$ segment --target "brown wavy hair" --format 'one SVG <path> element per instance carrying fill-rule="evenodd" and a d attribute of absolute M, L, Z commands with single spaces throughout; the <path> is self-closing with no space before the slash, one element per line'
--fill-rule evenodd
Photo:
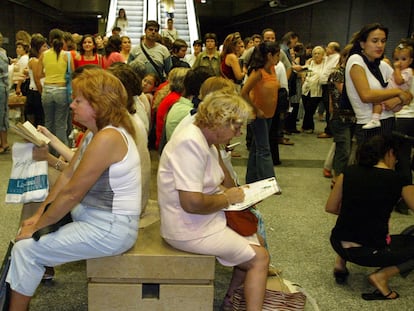
<path fill-rule="evenodd" d="M 135 137 L 135 130 L 129 115 L 127 108 L 127 104 L 128 96 L 124 86 L 119 79 L 112 74 L 102 69 L 93 68 L 95 69 L 86 69 L 84 70 L 74 78 L 72 82 L 73 94 L 80 94 L 87 100 L 95 112 L 96 116 L 96 124 L 98 129 L 100 130 L 109 125 L 116 127 L 122 127 L 134 137 Z"/>

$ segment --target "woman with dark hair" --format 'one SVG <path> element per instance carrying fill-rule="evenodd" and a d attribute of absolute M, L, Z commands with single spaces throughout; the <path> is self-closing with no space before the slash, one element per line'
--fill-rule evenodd
<path fill-rule="evenodd" d="M 369 138 L 373 136 L 386 134 L 390 135 L 395 126 L 394 112 L 391 110 L 397 105 L 408 105 L 413 97 L 410 92 L 401 90 L 397 88 L 387 89 L 387 82 L 391 76 L 393 71 L 392 67 L 382 60 L 384 56 L 385 47 L 388 35 L 388 28 L 378 23 L 374 23 L 363 26 L 360 31 L 355 34 L 351 41 L 352 47 L 350 51 L 345 70 L 345 86 L 347 95 L 357 118 L 356 124 L 355 135 L 358 144 L 361 144 Z M 384 103 L 387 109 L 383 111 L 380 117 L 381 127 L 368 130 L 361 129 L 363 125 L 368 123 L 371 119 L 372 111 L 372 105 L 375 103 Z"/>
<path fill-rule="evenodd" d="M 256 46 L 249 63 L 249 76 L 241 91 L 241 95 L 255 108 L 256 118 L 250 123 L 253 135 L 249 153 L 246 176 L 246 182 L 251 183 L 266 178 L 275 176 L 274 171 L 269 139 L 269 130 L 271 126 L 273 116 L 276 110 L 278 95 L 279 83 L 276 76 L 275 70 L 275 66 L 279 61 L 280 48 L 276 42 L 267 41 Z"/>
<path fill-rule="evenodd" d="M 82 37 L 80 44 L 79 54 L 74 58 L 75 68 L 76 68 L 89 64 L 93 64 L 97 65 L 102 66 L 102 56 L 98 54 L 97 53 L 97 49 L 95 39 L 93 35 L 87 34 Z"/>
<path fill-rule="evenodd" d="M 120 8 L 118 12 L 118 16 L 116 17 L 114 25 L 112 28 L 119 27 L 120 29 L 120 36 L 127 35 L 128 21 L 126 14 L 126 12 L 124 8 Z"/>
<path fill-rule="evenodd" d="M 406 105 L 399 111 L 395 113 L 396 119 L 396 130 L 401 133 L 410 136 L 414 136 L 414 100 L 411 100 L 410 104 Z M 398 162 L 396 166 L 396 172 L 403 178 L 408 182 L 412 182 L 412 171 L 411 167 L 412 159 L 411 155 L 412 151 L 412 143 L 408 141 L 403 141 L 400 147 L 399 153 Z M 395 210 L 403 214 L 408 214 L 408 209 L 406 205 L 402 199 L 396 207 Z M 400 42 L 411 47 L 414 50 L 414 39 L 405 39 Z M 411 85 L 411 93 L 414 94 L 414 83 L 412 80 Z M 412 62 L 411 67 L 412 69 L 414 65 Z"/>
<path fill-rule="evenodd" d="M 69 109 L 69 99 L 67 95 L 67 88 L 66 73 L 68 69 L 68 56 L 63 49 L 64 45 L 63 32 L 59 29 L 52 29 L 49 34 L 49 43 L 51 47 L 39 56 L 38 66 L 36 66 L 35 81 L 39 89 L 40 79 L 44 71 L 45 78 L 43 87 L 38 91 L 42 93 L 42 103 L 45 115 L 45 126 L 64 143 L 68 144 L 67 130 Z M 74 67 L 73 58 L 71 58 L 69 64 L 73 73 Z"/>
<path fill-rule="evenodd" d="M 41 54 L 48 49 L 46 38 L 45 38 L 40 34 L 33 34 L 31 40 L 31 50 L 29 56 L 28 68 L 30 81 L 29 88 L 27 95 L 27 99 L 25 107 L 25 116 L 26 120 L 28 120 L 36 127 L 39 125 L 44 125 L 45 119 L 44 112 L 41 99 L 41 93 L 38 91 L 42 89 L 40 82 L 41 77 L 37 77 L 38 73 L 36 69 L 38 64 L 38 59 Z"/>
<path fill-rule="evenodd" d="M 17 59 L 13 60 L 14 64 L 13 81 L 16 94 L 19 95 L 27 96 L 27 93 L 29 84 L 29 80 L 26 73 L 29 59 L 30 43 L 23 41 L 16 41 L 16 51 Z"/>
<path fill-rule="evenodd" d="M 125 61 L 124 57 L 120 54 L 122 42 L 119 36 L 112 36 L 108 39 L 108 43 L 105 48 L 105 54 L 102 60 L 102 66 L 105 70 L 106 69 L 113 63 L 117 62 L 121 62 L 125 63 Z"/>
<path fill-rule="evenodd" d="M 184 40 L 180 39 L 176 39 L 173 43 L 172 45 L 171 52 L 172 68 L 181 67 L 187 68 L 191 68 L 188 62 L 184 60 L 184 58 L 186 54 L 188 46 L 186 42 Z"/>
<path fill-rule="evenodd" d="M 224 41 L 222 51 L 220 55 L 221 59 L 221 64 L 220 69 L 223 76 L 231 80 L 236 84 L 240 84 L 246 74 L 241 66 L 239 61 L 240 53 L 240 46 L 244 44 L 239 33 L 235 32 L 236 33 L 229 34 Z"/>
<path fill-rule="evenodd" d="M 403 276 L 408 275 L 414 268 L 414 236 L 408 235 L 389 235 L 389 219 L 394 206 L 401 196 L 405 199 L 410 208 L 414 210 L 414 185 L 404 184 L 394 171 L 397 155 L 396 141 L 391 138 L 380 136 L 374 136 L 360 146 L 358 165 L 348 167 L 337 177 L 335 185 L 328 199 L 325 211 L 338 215 L 337 221 L 330 238 L 332 246 L 338 255 L 335 262 L 334 275 L 337 283 L 341 284 L 346 282 L 349 272 L 345 265 L 347 261 L 363 266 L 380 268 L 369 275 L 368 280 L 376 289 L 373 293 L 362 294 L 362 298 L 366 300 L 374 300 L 395 299 L 399 297 L 398 293 L 389 289 L 388 284 L 389 279 L 399 273 Z"/>

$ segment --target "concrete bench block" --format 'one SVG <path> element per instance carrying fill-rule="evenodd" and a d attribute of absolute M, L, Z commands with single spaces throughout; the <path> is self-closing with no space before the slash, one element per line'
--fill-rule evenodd
<path fill-rule="evenodd" d="M 215 257 L 184 252 L 170 246 L 160 237 L 160 222 L 157 221 L 139 229 L 139 235 L 136 243 L 133 248 L 121 255 L 87 260 L 88 294 L 88 310 L 92 311 L 96 310 L 103 311 L 109 310 L 160 311 L 179 310 L 183 311 L 190 310 L 204 310 L 209 311 L 213 310 L 214 291 Z"/>
<path fill-rule="evenodd" d="M 214 291 L 214 285 L 207 285 L 159 284 L 130 284 L 90 283 L 88 286 L 88 311 L 111 311 L 115 310 L 132 311 L 169 311 L 173 310 L 188 311 L 198 310 L 201 311 L 209 311 L 213 310 Z M 148 289 L 145 288 L 153 286 Z"/>
<path fill-rule="evenodd" d="M 139 230 L 139 235 L 136 243 L 133 248 L 121 255 L 88 260 L 87 263 L 87 276 L 91 282 L 111 282 L 122 283 L 126 282 L 141 283 L 151 281 L 156 282 L 161 281 L 176 283 L 194 283 L 195 279 L 199 283 L 207 284 L 214 279 L 215 265 L 215 257 L 184 252 L 176 249 L 170 246 L 161 238 L 159 230 L 160 222 L 157 222 Z"/>

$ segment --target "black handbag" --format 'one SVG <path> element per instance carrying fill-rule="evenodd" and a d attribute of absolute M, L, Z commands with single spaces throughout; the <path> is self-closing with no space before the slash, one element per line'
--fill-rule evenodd
<path fill-rule="evenodd" d="M 71 215 L 70 211 L 61 219 L 56 223 L 45 227 L 35 232 L 32 237 L 36 241 L 37 241 L 41 238 L 40 237 L 46 234 L 57 231 L 59 228 L 73 221 Z M 43 212 L 43 213 L 46 212 L 49 207 L 52 203 L 52 202 L 47 204 Z"/>
<path fill-rule="evenodd" d="M 4 311 L 9 311 L 10 293 L 10 285 L 6 282 L 6 278 L 8 273 L 11 261 L 11 253 L 14 243 L 13 241 L 10 241 L 9 246 L 1 266 L 0 275 L 0 309 Z"/>

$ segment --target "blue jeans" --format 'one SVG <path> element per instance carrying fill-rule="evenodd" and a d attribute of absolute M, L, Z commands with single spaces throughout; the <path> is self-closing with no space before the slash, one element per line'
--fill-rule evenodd
<path fill-rule="evenodd" d="M 399 146 L 398 153 L 398 161 L 396 165 L 396 170 L 397 174 L 401 177 L 405 184 L 412 184 L 411 159 L 412 143 L 407 141 L 402 141 Z M 414 118 L 396 118 L 396 130 L 401 133 L 414 137 Z"/>
<path fill-rule="evenodd" d="M 343 172 L 348 163 L 351 150 L 352 137 L 354 132 L 355 124 L 350 122 L 344 122 L 338 119 L 332 119 L 330 122 L 330 126 L 333 136 L 333 140 L 336 144 L 334 157 L 333 160 L 333 168 L 337 176 Z"/>
<path fill-rule="evenodd" d="M 42 102 L 45 116 L 45 126 L 54 134 L 65 144 L 68 145 L 67 128 L 68 117 L 69 111 L 69 106 L 67 98 L 67 91 L 66 87 L 59 87 L 55 86 L 45 85 L 43 88 L 42 98 Z"/>
<path fill-rule="evenodd" d="M 53 267 L 64 263 L 93 258 L 116 255 L 125 252 L 134 245 L 138 235 L 138 215 L 134 216 L 119 215 L 96 209 L 88 208 L 80 204 L 71 211 L 73 222 L 61 227 L 58 231 L 42 236 L 38 242 L 31 238 L 18 241 L 12 249 L 11 264 L 7 278 L 9 284 L 14 291 L 27 296 L 32 296 L 41 281 L 46 266 Z"/>
<path fill-rule="evenodd" d="M 272 122 L 272 118 L 257 118 L 251 123 L 252 137 L 253 135 L 249 153 L 246 176 L 246 183 L 249 183 L 275 176 L 273 166 L 273 162 L 270 149 L 269 136 L 269 130 Z"/>

